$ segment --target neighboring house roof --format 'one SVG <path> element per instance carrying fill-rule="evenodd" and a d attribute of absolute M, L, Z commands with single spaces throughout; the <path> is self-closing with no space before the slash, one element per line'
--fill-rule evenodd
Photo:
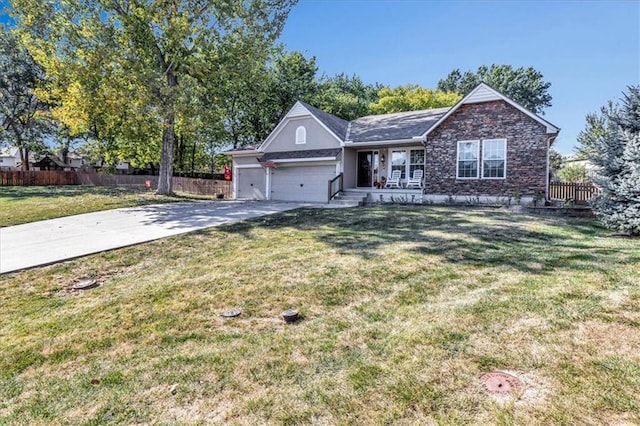
<path fill-rule="evenodd" d="M 319 120 L 327 127 L 337 136 L 343 140 L 344 140 L 348 130 L 349 122 L 343 119 L 321 110 L 306 103 L 301 101 L 298 102 L 308 109 L 307 110 Z"/>
<path fill-rule="evenodd" d="M 47 161 L 55 164 L 59 167 L 64 168 L 72 168 L 75 166 L 72 166 L 61 161 L 57 156 L 51 155 L 44 155 L 39 161 L 34 164 L 34 165 L 38 166 L 39 165 L 43 165 L 47 163 Z"/>
<path fill-rule="evenodd" d="M 346 139 L 347 142 L 369 142 L 399 140 L 404 140 L 411 139 L 423 134 L 451 109 L 451 107 L 378 115 L 372 115 L 359 118 L 351 122 L 349 132 Z"/>
<path fill-rule="evenodd" d="M 18 157 L 18 148 L 12 147 L 8 147 L 0 150 L 0 156 L 5 157 Z"/>
<path fill-rule="evenodd" d="M 341 148 L 336 148 L 332 149 L 307 150 L 297 151 L 271 152 L 264 154 L 258 161 L 262 163 L 266 161 L 298 159 L 307 159 L 330 158 L 335 159 L 341 152 Z"/>

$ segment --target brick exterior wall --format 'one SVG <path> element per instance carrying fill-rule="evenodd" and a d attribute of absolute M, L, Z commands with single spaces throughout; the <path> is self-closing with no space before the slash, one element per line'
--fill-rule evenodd
<path fill-rule="evenodd" d="M 501 196 L 508 197 L 517 192 L 526 197 L 535 195 L 537 191 L 545 192 L 546 184 L 548 138 L 545 127 L 525 114 L 503 101 L 487 102 L 463 105 L 442 123 L 428 138 L 426 151 L 425 188 L 427 194 L 478 196 Z M 456 179 L 457 155 L 457 142 L 464 140 L 477 140 L 505 138 L 507 142 L 507 167 L 505 179 Z"/>

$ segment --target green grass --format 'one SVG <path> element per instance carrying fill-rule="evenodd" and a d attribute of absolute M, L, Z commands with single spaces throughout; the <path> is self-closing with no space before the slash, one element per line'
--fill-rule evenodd
<path fill-rule="evenodd" d="M 20 224 L 72 215 L 92 212 L 123 207 L 131 207 L 151 204 L 184 201 L 192 201 L 206 197 L 182 194 L 176 197 L 158 196 L 152 191 L 147 191 L 136 188 L 90 186 L 79 186 L 53 186 L 15 187 L 0 187 L 0 227 Z"/>
<path fill-rule="evenodd" d="M 640 241 L 614 237 L 591 221 L 533 217 L 500 211 L 427 207 L 423 208 L 367 208 L 336 210 L 298 210 L 0 277 L 0 424 L 208 423 L 257 424 L 634 424 L 640 423 Z M 513 371 L 527 381 L 526 392 L 518 399 L 497 400 L 482 393 L 476 381 L 480 373 L 497 369 Z M 69 290 L 75 279 L 97 276 L 102 286 L 82 294 Z M 281 311 L 296 306 L 304 319 L 288 326 L 277 317 Z M 234 307 L 243 310 L 240 318 L 223 321 L 219 313 Z"/>

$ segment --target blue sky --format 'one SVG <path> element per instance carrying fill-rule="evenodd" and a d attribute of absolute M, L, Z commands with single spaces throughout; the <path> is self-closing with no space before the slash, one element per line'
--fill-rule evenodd
<path fill-rule="evenodd" d="M 330 75 L 341 72 L 358 75 L 367 83 L 378 82 L 392 86 L 410 83 L 432 88 L 453 69 L 476 70 L 479 65 L 504 64 L 535 68 L 551 83 L 552 107 L 547 109 L 544 117 L 562 129 L 554 147 L 563 154 L 571 154 L 579 131 L 584 128 L 584 118 L 587 113 L 596 111 L 609 100 L 619 98 L 628 85 L 640 85 L 640 1 L 407 1 L 303 0 L 292 10 L 280 40 L 291 50 L 298 50 L 316 58 L 320 71 Z"/>
<path fill-rule="evenodd" d="M 628 85 L 640 84 L 640 0 L 578 1 L 506 1 L 348 0 L 302 0 L 292 10 L 280 40 L 290 50 L 297 50 L 316 57 L 320 72 L 331 75 L 342 72 L 359 75 L 366 83 L 378 82 L 393 86 L 410 83 L 432 88 L 453 69 L 476 70 L 479 65 L 504 64 L 536 68 L 551 83 L 552 107 L 547 109 L 545 118 L 563 129 L 554 147 L 563 154 L 571 154 L 579 131 L 584 128 L 584 118 L 587 113 L 596 111 L 610 99 L 617 99 Z M 6 22 L 6 16 L 0 15 L 0 22 Z M 0 0 L 0 6 L 6 5 L 6 0 Z"/>

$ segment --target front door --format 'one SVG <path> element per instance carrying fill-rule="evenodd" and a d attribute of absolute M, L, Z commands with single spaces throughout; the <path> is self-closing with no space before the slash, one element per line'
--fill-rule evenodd
<path fill-rule="evenodd" d="M 357 186 L 371 188 L 376 180 L 378 179 L 379 155 L 378 151 L 359 151 L 357 154 Z"/>

